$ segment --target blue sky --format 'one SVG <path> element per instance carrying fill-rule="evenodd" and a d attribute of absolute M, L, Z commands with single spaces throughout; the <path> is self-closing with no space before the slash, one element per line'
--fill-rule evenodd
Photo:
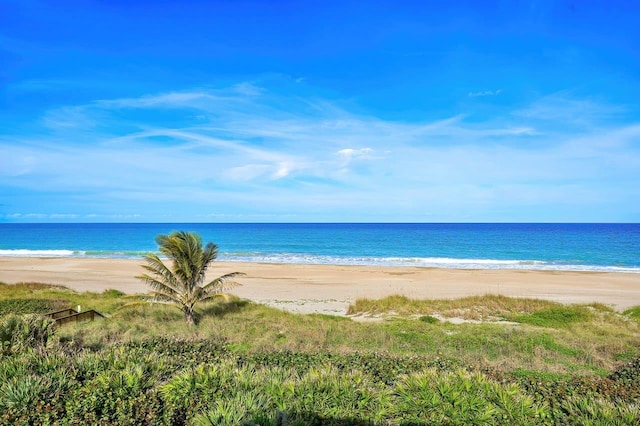
<path fill-rule="evenodd" d="M 0 0 L 0 222 L 327 222 L 378 221 L 403 222 L 640 221 L 640 2 L 631 1 L 304 1 Z"/>

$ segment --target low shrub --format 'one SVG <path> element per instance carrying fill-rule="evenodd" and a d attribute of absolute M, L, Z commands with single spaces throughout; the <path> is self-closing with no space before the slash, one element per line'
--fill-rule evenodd
<path fill-rule="evenodd" d="M 311 425 L 333 424 L 346 425 L 402 424 L 411 425 L 444 424 L 511 424 L 516 425 L 559 424 L 631 424 L 638 419 L 635 403 L 640 395 L 636 381 L 626 382 L 625 377 L 633 378 L 638 364 L 623 365 L 608 378 L 564 375 L 521 370 L 511 373 L 496 371 L 476 372 L 463 370 L 452 362 L 421 357 L 396 357 L 385 354 L 309 354 L 292 352 L 241 354 L 230 352 L 222 342 L 158 338 L 111 345 L 98 352 L 62 352 L 39 356 L 34 352 L 16 353 L 0 358 L 0 413 L 0 424 L 137 424 L 160 425 L 206 424 Z M 618 415 L 623 421 L 606 423 Z"/>
<path fill-rule="evenodd" d="M 428 368 L 437 369 L 442 371 L 459 367 L 460 363 L 452 359 L 440 358 L 430 358 L 419 356 L 394 356 L 383 353 L 363 353 L 343 354 L 321 353 L 308 353 L 285 351 L 279 352 L 263 352 L 239 356 L 239 362 L 244 365 L 254 365 L 258 367 L 276 367 L 288 369 L 292 369 L 300 374 L 304 374 L 311 369 L 330 364 L 339 371 L 349 371 L 356 369 L 370 375 L 374 378 L 387 384 L 393 384 L 400 375 L 418 372 Z"/>
<path fill-rule="evenodd" d="M 618 383 L 623 384 L 631 389 L 633 389 L 640 393 L 640 356 L 619 367 L 610 374 L 609 374 L 608 378 Z"/>
<path fill-rule="evenodd" d="M 501 383 L 515 383 L 539 401 L 543 401 L 554 409 L 561 407 L 565 400 L 576 398 L 589 398 L 623 404 L 634 404 L 640 397 L 640 380 L 633 374 L 633 365 L 630 370 L 622 368 L 611 373 L 608 377 L 594 376 L 575 376 L 567 374 L 556 374 L 522 370 L 507 373 L 495 370 L 484 370 L 486 375 Z M 631 378 L 627 381 L 623 378 Z"/>
<path fill-rule="evenodd" d="M 102 423 L 124 425 L 135 425 L 144 423 L 149 413 L 144 408 L 158 399 L 152 388 L 157 384 L 158 380 L 150 367 L 144 363 L 134 364 L 130 363 L 123 368 L 114 370 L 106 370 L 101 372 L 93 379 L 71 394 L 67 401 L 66 408 L 66 414 L 70 424 L 93 423 Z M 157 418 L 161 417 L 161 410 L 155 409 L 153 417 Z"/>
<path fill-rule="evenodd" d="M 419 317 L 419 320 L 426 323 L 431 324 L 435 324 L 439 322 L 439 319 L 435 317 L 428 315 L 424 316 Z"/>
<path fill-rule="evenodd" d="M 592 425 L 595 426 L 613 426 L 622 425 L 634 426 L 640 424 L 640 407 L 635 403 L 620 404 L 601 399 L 579 396 L 565 399 L 553 410 L 553 417 L 556 424 L 572 426 Z"/>
<path fill-rule="evenodd" d="M 0 424 L 23 425 L 45 425 L 59 423 L 59 420 L 65 418 L 64 400 L 73 386 L 73 381 L 66 375 L 57 371 L 49 376 L 39 375 L 28 373 L 13 377 L 3 382 L 0 388 Z"/>
<path fill-rule="evenodd" d="M 533 424 L 537 420 L 541 422 L 550 417 L 549 409 L 543 404 L 536 403 L 533 398 L 527 395 L 514 385 L 502 384 L 493 381 L 479 373 L 470 373 L 465 371 L 443 372 L 431 370 L 402 377 L 395 389 L 395 401 L 392 412 L 406 424 L 480 424 L 484 425 L 521 424 Z"/>
<path fill-rule="evenodd" d="M 12 314 L 20 315 L 23 314 L 42 314 L 68 307 L 70 305 L 69 301 L 62 299 L 45 299 L 25 298 L 23 299 L 10 299 L 0 300 L 0 316 Z"/>
<path fill-rule="evenodd" d="M 542 327 L 553 328 L 561 328 L 577 322 L 583 322 L 588 320 L 593 316 L 590 312 L 583 308 L 567 306 L 559 307 L 541 310 L 530 313 L 511 316 L 509 319 L 516 322 Z"/>
<path fill-rule="evenodd" d="M 156 337 L 154 338 L 115 344 L 112 348 L 113 351 L 133 352 L 164 359 L 172 365 L 179 365 L 183 368 L 191 368 L 203 363 L 207 363 L 216 362 L 226 358 L 228 351 L 224 340 L 192 339 L 188 339 L 165 337 Z"/>
<path fill-rule="evenodd" d="M 6 354 L 31 349 L 38 351 L 43 351 L 51 338 L 55 333 L 55 322 L 48 318 L 33 314 L 21 316 L 13 315 L 5 317 L 0 323 L 0 339 L 1 353 Z"/>
<path fill-rule="evenodd" d="M 628 309 L 624 311 L 624 314 L 636 320 L 636 321 L 640 321 L 640 306 L 635 306 L 633 307 Z"/>
<path fill-rule="evenodd" d="M 125 294 L 125 293 L 116 289 L 105 289 L 102 294 L 104 297 L 111 298 L 118 298 L 126 295 Z"/>

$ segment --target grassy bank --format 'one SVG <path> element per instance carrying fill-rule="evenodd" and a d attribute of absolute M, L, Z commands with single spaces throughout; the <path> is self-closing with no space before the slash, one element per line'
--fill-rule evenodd
<path fill-rule="evenodd" d="M 638 306 L 622 314 L 600 304 L 566 306 L 551 302 L 490 296 L 452 300 L 411 300 L 401 297 L 357 301 L 348 312 L 358 319 L 317 315 L 296 315 L 237 299 L 202 305 L 200 323 L 196 328 L 185 325 L 183 314 L 175 308 L 145 304 L 140 296 L 127 296 L 113 290 L 98 294 L 73 292 L 69 289 L 38 284 L 13 285 L 0 285 L 0 314 L 6 323 L 9 312 L 28 314 L 77 305 L 107 314 L 108 319 L 60 328 L 45 345 L 5 342 L 0 364 L 0 420 L 8 423 L 113 424 L 318 424 L 409 424 L 639 424 L 640 412 L 636 402 L 640 394 L 640 339 Z"/>

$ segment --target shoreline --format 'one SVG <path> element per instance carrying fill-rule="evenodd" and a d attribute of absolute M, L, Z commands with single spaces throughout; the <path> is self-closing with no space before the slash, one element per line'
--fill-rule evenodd
<path fill-rule="evenodd" d="M 233 261 L 214 262 L 210 270 L 210 279 L 225 273 L 238 271 L 247 274 L 236 280 L 243 285 L 234 288 L 229 292 L 240 297 L 293 312 L 344 315 L 349 304 L 360 298 L 381 298 L 396 294 L 419 299 L 448 299 L 489 294 L 526 298 L 536 298 L 565 303 L 604 303 L 620 311 L 640 303 L 640 273 L 520 269 L 450 269 L 413 266 L 367 266 L 237 262 Z M 64 285 L 74 290 L 100 292 L 112 288 L 128 293 L 147 293 L 148 287 L 134 277 L 143 272 L 141 259 L 85 258 L 61 257 L 50 258 L 18 257 L 0 257 L 0 282 L 11 284 L 22 282 L 39 282 Z"/>
<path fill-rule="evenodd" d="M 424 257 L 371 257 L 355 256 L 340 257 L 320 255 L 284 253 L 280 254 L 267 254 L 255 257 L 249 256 L 236 256 L 223 253 L 219 254 L 217 262 L 222 263 L 292 265 L 325 266 L 362 266 L 400 268 L 413 268 L 487 270 L 542 271 L 577 272 L 634 273 L 640 275 L 640 266 L 622 266 L 556 262 L 552 261 L 511 259 L 473 258 Z M 117 260 L 131 260 L 142 261 L 144 255 L 153 252 L 134 252 L 137 254 L 105 253 L 59 249 L 43 250 L 11 249 L 13 250 L 0 250 L 0 258 L 66 259 L 94 259 Z"/>

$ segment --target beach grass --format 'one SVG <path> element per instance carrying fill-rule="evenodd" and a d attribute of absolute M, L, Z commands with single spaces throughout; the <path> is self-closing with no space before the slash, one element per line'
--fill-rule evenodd
<path fill-rule="evenodd" d="M 82 310 L 94 309 L 100 312 L 110 314 L 126 304 L 141 300 L 141 295 L 127 295 L 117 290 L 107 289 L 104 293 L 84 292 L 78 292 L 61 285 L 56 285 L 34 282 L 23 282 L 15 284 L 6 284 L 0 282 L 0 300 L 6 301 L 13 300 L 39 300 L 43 303 L 49 303 L 45 306 L 31 309 L 22 313 L 44 313 L 58 309 L 71 308 L 76 308 L 79 304 Z"/>
<path fill-rule="evenodd" d="M 47 305 L 42 302 L 68 302 L 68 307 L 82 306 L 87 309 L 95 309 L 108 316 L 109 320 L 60 328 L 59 335 L 64 339 L 97 348 L 117 342 L 172 335 L 183 338 L 222 339 L 241 352 L 291 351 L 298 352 L 330 351 L 335 353 L 372 352 L 382 351 L 389 354 L 439 356 L 457 360 L 466 365 L 496 367 L 515 370 L 525 365 L 533 366 L 540 371 L 590 374 L 611 369 L 622 360 L 638 354 L 640 347 L 640 336 L 634 308 L 621 314 L 603 305 L 566 305 L 542 300 L 513 298 L 491 295 L 449 300 L 415 300 L 396 295 L 380 300 L 358 300 L 349 309 L 356 319 L 364 316 L 365 321 L 355 321 L 351 318 L 316 314 L 299 315 L 233 297 L 203 304 L 198 311 L 202 322 L 195 329 L 184 324 L 182 312 L 171 306 L 146 303 L 143 295 L 126 295 L 112 289 L 101 293 L 81 293 L 59 286 L 29 283 L 17 285 L 0 285 L 0 297 L 5 305 L 32 304 L 33 310 Z M 371 321 L 364 315 L 378 315 Z"/>
<path fill-rule="evenodd" d="M 321 351 L 343 354 L 357 352 L 370 353 L 380 351 L 394 355 L 407 356 L 418 353 L 425 356 L 454 359 L 466 365 L 514 368 L 523 365 L 534 365 L 542 371 L 581 372 L 587 374 L 613 366 L 620 358 L 618 354 L 632 352 L 635 341 L 629 336 L 613 345 L 605 345 L 603 354 L 601 343 L 592 338 L 585 340 L 586 332 L 573 339 L 570 332 L 486 324 L 431 324 L 415 319 L 396 319 L 379 323 L 361 323 L 346 319 L 339 321 L 314 315 L 303 316 L 285 312 L 261 305 L 247 304 L 237 311 L 226 313 L 221 317 L 204 317 L 196 330 L 184 325 L 179 310 L 163 306 L 136 306 L 126 307 L 113 314 L 109 321 L 98 323 L 66 327 L 59 332 L 65 338 L 93 348 L 100 348 L 119 341 L 134 341 L 146 338 L 170 335 L 186 338 L 224 340 L 238 353 L 251 353 L 285 351 L 311 353 Z M 596 346 L 589 357 L 586 349 L 591 345 Z"/>
<path fill-rule="evenodd" d="M 34 313 L 45 313 L 53 300 L 98 310 L 109 318 L 59 328 L 46 356 L 39 358 L 27 351 L 0 358 L 4 383 L 0 390 L 0 403 L 15 419 L 40 420 L 9 406 L 38 404 L 42 395 L 49 395 L 50 414 L 91 423 L 97 409 L 114 422 L 136 419 L 141 409 L 149 418 L 158 415 L 158 424 L 188 418 L 191 424 L 236 424 L 253 419 L 255 424 L 279 424 L 278 415 L 300 420 L 302 424 L 318 424 L 319 418 L 332 419 L 338 424 L 428 424 L 447 418 L 463 423 L 501 424 L 506 419 L 512 424 L 567 424 L 568 419 L 588 420 L 592 415 L 606 424 L 607 419 L 628 419 L 630 425 L 640 420 L 640 412 L 634 398 L 640 397 L 640 383 L 636 383 L 640 349 L 639 306 L 620 313 L 600 304 L 566 305 L 535 299 L 522 299 L 491 295 L 451 300 L 414 300 L 398 296 L 377 300 L 358 300 L 348 309 L 353 317 L 294 314 L 233 297 L 200 305 L 198 327 L 187 326 L 180 311 L 172 306 L 147 304 L 143 295 L 130 296 L 114 290 L 88 294 L 37 282 L 14 285 L 0 284 L 0 299 L 9 306 L 27 306 Z M 419 411 L 429 400 L 433 406 L 429 416 Z M 103 396 L 112 392 L 113 401 Z"/>
<path fill-rule="evenodd" d="M 499 295 L 489 295 L 465 297 L 456 299 L 413 299 L 403 296 L 394 295 L 380 299 L 358 299 L 347 309 L 349 315 L 426 315 L 438 314 L 444 317 L 458 317 L 469 320 L 491 320 L 511 318 L 516 315 L 529 314 L 545 310 L 562 309 L 563 305 L 559 303 L 540 299 L 522 298 L 516 298 Z M 595 310 L 610 311 L 613 309 L 601 304 L 590 304 Z"/>
<path fill-rule="evenodd" d="M 640 306 L 635 306 L 624 311 L 625 314 L 634 319 L 640 321 Z"/>

